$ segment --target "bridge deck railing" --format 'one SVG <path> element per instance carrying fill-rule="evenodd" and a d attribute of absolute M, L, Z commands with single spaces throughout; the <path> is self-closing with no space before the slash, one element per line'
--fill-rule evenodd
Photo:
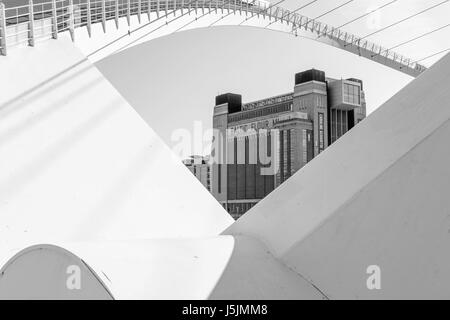
<path fill-rule="evenodd" d="M 152 13 L 156 14 L 157 19 L 174 15 L 184 15 L 194 13 L 216 12 L 224 17 L 231 14 L 245 14 L 247 18 L 255 16 L 267 18 L 274 22 L 284 23 L 291 27 L 289 32 L 296 35 L 300 32 L 307 32 L 314 35 L 315 39 L 321 41 L 329 41 L 343 49 L 398 69 L 411 75 L 416 76 L 424 71 L 426 67 L 402 55 L 350 33 L 280 7 L 271 5 L 267 1 L 251 0 L 85 0 L 28 0 L 28 4 L 5 8 L 4 4 L 0 2 L 0 55 L 6 55 L 8 47 L 24 45 L 34 46 L 37 41 L 50 38 L 56 39 L 59 33 L 69 31 L 74 41 L 74 28 L 86 27 L 91 36 L 91 24 L 101 23 L 105 32 L 107 20 L 115 20 L 117 28 L 120 18 L 126 18 L 129 26 L 131 16 L 137 16 L 140 22 L 142 15 L 147 15 L 150 21 Z"/>

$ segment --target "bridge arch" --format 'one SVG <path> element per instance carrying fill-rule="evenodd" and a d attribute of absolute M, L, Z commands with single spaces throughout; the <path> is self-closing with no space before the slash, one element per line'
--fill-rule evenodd
<path fill-rule="evenodd" d="M 18 46 L 35 46 L 39 40 L 52 38 L 56 39 L 63 33 L 68 34 L 93 61 L 97 61 L 109 55 L 163 35 L 195 27 L 205 27 L 217 25 L 251 26 L 288 33 L 330 45 L 381 64 L 414 77 L 426 70 L 424 66 L 410 59 L 367 40 L 334 27 L 272 4 L 264 0 L 55 0 L 42 0 L 39 4 L 32 2 L 38 0 L 29 0 L 29 5 L 7 8 L 0 4 L 0 52 L 5 56 L 10 48 Z"/>

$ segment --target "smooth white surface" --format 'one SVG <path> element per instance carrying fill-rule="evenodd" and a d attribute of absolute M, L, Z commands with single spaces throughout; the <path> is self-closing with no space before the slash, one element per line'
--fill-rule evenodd
<path fill-rule="evenodd" d="M 376 179 L 362 189 L 355 197 L 340 208 L 321 226 L 286 253 L 282 260 L 306 277 L 310 279 L 332 299 L 450 299 L 450 198 L 447 193 L 450 188 L 450 151 L 445 146 L 450 136 L 450 122 L 447 122 Z M 381 290 L 367 290 L 366 280 L 369 276 L 366 272 L 368 265 L 378 265 L 381 269 Z"/>
<path fill-rule="evenodd" d="M 61 248 L 47 245 L 39 245 L 25 249 L 12 258 L 8 263 L 0 269 L 0 300 L 47 299 L 76 300 L 84 300 L 88 299 L 101 300 L 109 300 L 113 298 L 102 282 L 80 258 Z M 79 269 L 70 269 L 74 267 Z M 76 280 L 76 286 L 73 285 Z"/>
<path fill-rule="evenodd" d="M 64 243 L 49 250 L 48 246 L 36 246 L 20 253 L 20 259 L 14 260 L 2 269 L 3 274 L 0 278 L 0 297 L 15 297 L 49 299 L 54 298 L 110 298 L 105 293 L 110 292 L 114 299 L 299 299 L 323 299 L 322 295 L 306 281 L 274 259 L 263 245 L 255 240 L 243 237 L 220 236 L 216 237 L 189 239 L 154 239 L 150 240 L 71 243 Z M 65 286 L 68 276 L 66 272 L 67 266 L 80 265 L 82 270 L 80 290 L 67 290 Z M 85 270 L 84 263 L 89 265 L 90 270 Z M 92 274 L 99 278 L 92 280 Z M 44 290 L 45 282 L 50 284 Z M 104 284 L 107 290 L 100 290 Z M 42 247 L 46 250 L 36 250 Z M 35 269 L 36 264 L 41 266 Z"/>
<path fill-rule="evenodd" d="M 0 106 L 0 266 L 15 252 L 31 244 L 98 239 L 177 237 L 195 237 L 216 235 L 234 221 L 218 203 L 173 154 L 94 66 L 66 39 L 42 43 L 34 48 L 21 49 L 0 60 L 1 86 Z"/>
<path fill-rule="evenodd" d="M 316 285 L 330 298 L 450 298 L 450 222 L 448 210 L 450 204 L 448 194 L 450 182 L 448 138 L 450 134 L 450 55 L 448 55 L 400 92 L 263 200 L 227 230 L 225 234 L 253 236 L 261 240 L 271 249 L 272 253 Z M 366 268 L 370 265 L 379 265 L 382 272 L 382 290 L 369 291 L 366 286 Z"/>

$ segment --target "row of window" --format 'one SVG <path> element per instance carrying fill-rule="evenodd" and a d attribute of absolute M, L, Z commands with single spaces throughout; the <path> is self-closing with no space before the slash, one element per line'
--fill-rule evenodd
<path fill-rule="evenodd" d="M 322 108 L 326 108 L 327 104 L 327 97 L 323 95 L 316 95 L 312 97 L 310 96 L 303 97 L 299 99 L 299 106 L 301 110 L 305 110 L 313 104 L 318 107 Z"/>
<path fill-rule="evenodd" d="M 257 108 L 284 102 L 290 100 L 294 99 L 293 98 L 292 93 L 288 95 L 280 96 L 255 102 L 246 104 L 243 105 L 243 109 L 246 110 L 251 110 Z"/>
<path fill-rule="evenodd" d="M 330 142 L 332 143 L 338 139 L 348 131 L 348 111 L 336 109 L 332 109 L 331 112 L 331 140 Z"/>
<path fill-rule="evenodd" d="M 241 216 L 256 204 L 257 203 L 253 203 L 247 202 L 249 203 L 229 203 L 228 205 L 228 209 L 227 211 L 231 214 L 234 219 L 238 219 Z M 226 204 L 223 204 L 224 208 L 226 207 Z"/>
<path fill-rule="evenodd" d="M 282 112 L 291 111 L 292 109 L 292 102 L 288 102 L 290 103 L 286 103 L 274 106 L 264 108 L 260 109 L 256 109 L 251 111 L 235 114 L 231 114 L 228 118 L 229 122 L 234 122 L 246 120 L 254 118 L 261 117 L 272 114 L 274 114 Z"/>

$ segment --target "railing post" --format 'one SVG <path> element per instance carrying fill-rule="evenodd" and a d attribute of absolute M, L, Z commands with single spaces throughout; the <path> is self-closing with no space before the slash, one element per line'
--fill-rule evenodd
<path fill-rule="evenodd" d="M 92 19 L 91 12 L 92 14 L 91 7 L 91 0 L 86 0 L 87 7 L 86 11 L 87 15 L 87 29 L 89 37 L 91 37 L 91 31 Z"/>
<path fill-rule="evenodd" d="M 130 0 L 127 0 L 127 18 L 128 26 L 130 26 L 130 12 L 131 8 L 130 10 L 131 5 L 130 4 Z"/>
<path fill-rule="evenodd" d="M 33 0 L 29 0 L 29 24 L 28 29 L 29 27 L 28 38 L 28 42 L 29 46 L 34 46 L 35 43 L 34 38 L 34 5 Z"/>
<path fill-rule="evenodd" d="M 5 7 L 4 3 L 0 3 L 0 54 L 5 56 L 7 55 L 6 38 L 6 22 Z"/>
<path fill-rule="evenodd" d="M 105 34 L 106 32 L 106 7 L 105 0 L 101 0 L 101 7 L 102 23 L 102 27 Z"/>
<path fill-rule="evenodd" d="M 148 0 L 148 12 L 147 10 L 148 18 L 149 23 L 151 19 L 151 0 Z"/>
<path fill-rule="evenodd" d="M 138 0 L 138 22 L 141 23 L 141 1 L 143 0 Z"/>
<path fill-rule="evenodd" d="M 74 28 L 75 16 L 74 9 L 73 0 L 69 0 L 69 30 L 71 37 L 71 38 L 74 43 L 75 39 Z"/>
<path fill-rule="evenodd" d="M 155 0 L 157 1 L 156 6 L 157 19 L 158 17 L 159 19 L 160 13 L 159 15 L 160 7 L 160 0 Z"/>
<path fill-rule="evenodd" d="M 120 28 L 119 27 L 119 0 L 115 0 L 115 19 L 116 29 Z"/>
<path fill-rule="evenodd" d="M 52 37 L 53 39 L 57 39 L 58 37 L 58 24 L 57 17 L 56 4 L 56 0 L 52 0 Z"/>

